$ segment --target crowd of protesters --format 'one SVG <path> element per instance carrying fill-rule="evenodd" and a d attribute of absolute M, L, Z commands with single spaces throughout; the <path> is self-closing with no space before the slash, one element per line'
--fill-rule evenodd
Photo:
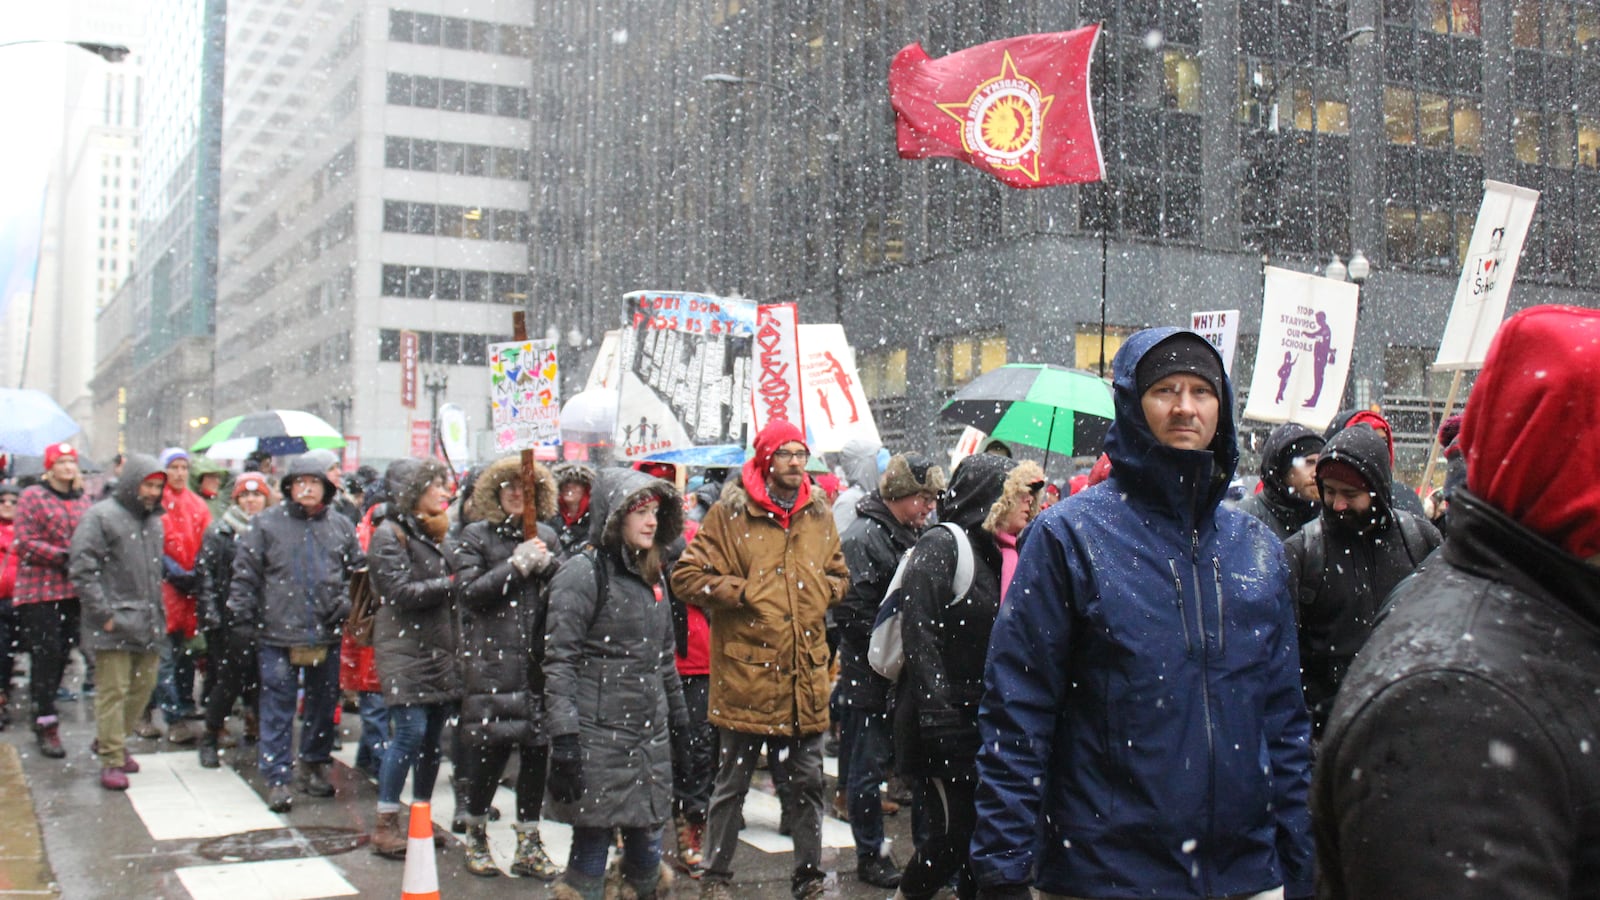
<path fill-rule="evenodd" d="M 329 771 L 343 705 L 360 716 L 356 767 L 377 783 L 373 851 L 402 860 L 409 850 L 403 794 L 429 801 L 447 756 L 468 872 L 501 876 L 486 833 L 497 787 L 516 758 L 513 875 L 543 880 L 561 900 L 664 897 L 679 874 L 698 879 L 701 898 L 732 898 L 744 802 L 758 767 L 769 768 L 795 854 L 791 888 L 798 900 L 825 895 L 824 812 L 849 820 L 859 880 L 909 900 L 999 898 L 1595 897 L 1600 886 L 1600 718 L 1594 702 L 1600 668 L 1600 457 L 1569 426 L 1600 417 L 1600 312 L 1540 307 L 1510 318 L 1497 337 L 1464 414 L 1445 423 L 1446 489 L 1422 502 L 1394 474 L 1394 429 L 1374 410 L 1343 413 L 1323 434 L 1293 423 L 1276 427 L 1261 446 L 1259 493 L 1229 500 L 1241 453 L 1233 387 L 1214 348 L 1193 332 L 1152 328 L 1129 337 L 1111 364 L 1115 415 L 1095 467 L 1060 486 L 998 441 L 947 471 L 923 456 L 852 441 L 833 476 L 818 477 L 806 435 L 785 421 L 766 426 L 743 467 L 695 474 L 653 462 L 614 468 L 499 460 L 459 477 L 437 462 L 405 459 L 345 481 L 336 456 L 317 450 L 288 460 L 281 474 L 228 472 L 177 449 L 127 456 L 101 501 L 90 505 L 72 445 L 52 445 L 37 485 L 0 484 L 0 728 L 24 705 L 8 695 L 15 653 L 29 653 L 27 712 L 42 756 L 63 757 L 57 706 L 70 652 L 84 655 L 102 787 L 122 791 L 139 768 L 126 738 L 160 731 L 214 769 L 234 747 L 254 756 L 274 811 L 337 792 Z M 900 865 L 885 838 L 886 782 L 907 784 L 915 844 Z M 539 834 L 546 817 L 574 827 L 567 860 L 552 860 Z M 825 794 L 824 748 L 838 741 L 837 793 Z"/>

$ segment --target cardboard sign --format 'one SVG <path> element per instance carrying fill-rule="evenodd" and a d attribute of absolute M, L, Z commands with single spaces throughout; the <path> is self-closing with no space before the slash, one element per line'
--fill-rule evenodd
<path fill-rule="evenodd" d="M 1320 431 L 1325 428 L 1339 411 L 1348 374 L 1355 332 L 1359 287 L 1354 284 L 1268 266 L 1266 271 L 1259 349 L 1244 417 L 1271 423 L 1295 422 Z"/>
<path fill-rule="evenodd" d="M 693 464 L 700 454 L 734 448 L 742 454 L 749 422 L 752 349 L 757 307 L 752 301 L 690 293 L 643 291 L 626 294 L 618 351 L 618 407 L 611 452 L 620 460 L 663 459 Z"/>
<path fill-rule="evenodd" d="M 560 442 L 559 364 L 555 342 L 547 340 L 525 340 L 489 344 L 489 358 L 492 426 L 498 452 L 513 452 L 545 446 L 553 447 Z"/>
<path fill-rule="evenodd" d="M 1434 366 L 1437 371 L 1481 368 L 1489 346 L 1503 318 L 1521 252 L 1539 197 L 1539 191 L 1488 180 L 1451 309 Z"/>
<path fill-rule="evenodd" d="M 771 421 L 787 421 L 806 431 L 798 333 L 798 317 L 796 304 L 758 305 L 753 348 L 754 358 L 751 400 L 754 430 L 757 434 Z"/>
<path fill-rule="evenodd" d="M 860 383 L 854 351 L 849 344 L 842 326 L 837 324 L 803 324 L 798 327 L 807 443 L 813 453 L 838 452 L 850 441 L 857 438 L 882 443 L 872 412 Z"/>
<path fill-rule="evenodd" d="M 1237 345 L 1239 310 L 1192 312 L 1190 328 L 1215 346 L 1223 359 L 1224 371 L 1232 376 L 1232 365 Z"/>

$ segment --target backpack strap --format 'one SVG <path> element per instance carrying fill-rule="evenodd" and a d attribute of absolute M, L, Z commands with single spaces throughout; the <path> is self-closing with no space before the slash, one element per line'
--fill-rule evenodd
<path fill-rule="evenodd" d="M 1403 546 L 1413 566 L 1419 565 L 1430 552 L 1427 540 L 1416 517 L 1404 511 L 1395 511 Z"/>
<path fill-rule="evenodd" d="M 950 605 L 954 605 L 964 599 L 970 590 L 974 579 L 974 556 L 970 542 L 965 532 L 959 525 L 949 522 L 941 522 L 940 525 L 948 529 L 954 539 L 956 550 L 956 569 L 952 583 L 953 591 Z"/>

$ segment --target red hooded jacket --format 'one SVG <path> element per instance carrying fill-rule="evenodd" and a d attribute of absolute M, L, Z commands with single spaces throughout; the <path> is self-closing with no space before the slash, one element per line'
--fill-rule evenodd
<path fill-rule="evenodd" d="M 178 490 L 169 482 L 164 491 L 162 502 L 165 511 L 162 520 L 164 538 L 163 553 L 186 572 L 194 570 L 210 518 L 209 508 L 200 495 L 186 488 Z M 194 594 L 181 592 L 169 582 L 163 581 L 162 592 L 168 633 L 180 635 L 186 639 L 194 636 L 198 627 L 196 598 Z"/>
<path fill-rule="evenodd" d="M 1528 309 L 1505 321 L 1494 339 L 1468 402 L 1458 439 L 1465 452 L 1469 490 L 1516 521 L 1584 560 L 1600 552 L 1600 448 L 1584 434 L 1600 416 L 1600 311 L 1570 307 L 1547 306 Z"/>
<path fill-rule="evenodd" d="M 14 590 L 18 566 L 17 556 L 14 546 L 14 520 L 0 520 L 0 600 L 5 600 L 8 606 Z"/>

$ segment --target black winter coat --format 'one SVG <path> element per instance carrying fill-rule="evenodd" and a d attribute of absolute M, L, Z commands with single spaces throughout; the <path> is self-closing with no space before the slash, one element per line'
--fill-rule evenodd
<path fill-rule="evenodd" d="M 455 576 L 455 596 L 459 612 L 463 692 L 460 723 L 469 746 L 503 742 L 523 744 L 545 744 L 543 731 L 544 649 L 549 580 L 560 565 L 553 560 L 547 568 L 524 577 L 508 562 L 515 548 L 524 540 L 521 518 L 479 522 L 468 525 L 449 547 Z M 553 551 L 556 540 L 553 530 L 541 523 L 537 535 Z"/>
<path fill-rule="evenodd" d="M 874 490 L 856 506 L 856 517 L 841 536 L 841 546 L 850 575 L 850 586 L 839 605 L 832 610 L 833 620 L 839 632 L 839 678 L 834 691 L 835 701 L 843 706 L 873 712 L 886 711 L 892 684 L 869 667 L 867 655 L 873 625 L 885 592 L 904 553 L 916 543 L 918 533 L 896 519 L 878 492 Z"/>
<path fill-rule="evenodd" d="M 370 578 L 381 600 L 374 622 L 374 659 L 387 705 L 420 705 L 453 702 L 462 696 L 453 598 L 449 568 L 443 549 L 427 535 L 413 515 L 389 515 L 374 530 L 369 546 Z"/>
<path fill-rule="evenodd" d="M 586 546 L 590 538 L 592 511 L 585 510 L 585 514 L 569 525 L 560 513 L 544 521 L 545 525 L 553 530 L 558 542 L 550 544 L 550 548 L 560 560 L 566 560 L 580 551 Z"/>
<path fill-rule="evenodd" d="M 199 587 L 196 594 L 199 626 L 203 631 L 229 628 L 233 618 L 228 614 L 227 601 L 238 539 L 249 527 L 249 521 L 237 506 L 230 506 L 205 532 L 195 568 L 199 581 Z"/>
<path fill-rule="evenodd" d="M 1349 664 L 1368 638 L 1388 595 L 1443 541 L 1437 530 L 1425 519 L 1392 509 L 1387 466 L 1387 450 L 1382 436 L 1363 424 L 1338 433 L 1323 451 L 1322 459 L 1343 461 L 1355 467 L 1371 486 L 1377 524 L 1369 532 L 1357 533 L 1335 522 L 1331 509 L 1284 543 L 1291 591 L 1296 600 L 1302 681 L 1315 736 L 1321 733 Z"/>
<path fill-rule="evenodd" d="M 1377 629 L 1349 672 L 1322 745 L 1313 790 L 1320 898 L 1508 900 L 1600 898 L 1600 708 L 1600 568 L 1585 564 L 1462 489 L 1452 499 L 1449 541 L 1418 575 L 1397 589 Z"/>
<path fill-rule="evenodd" d="M 896 693 L 894 720 L 896 760 L 901 774 L 974 781 L 979 746 L 978 711 L 984 688 L 984 671 L 991 630 L 1000 608 L 1001 554 L 992 534 L 981 528 L 986 515 L 1002 494 L 1006 477 L 1017 461 L 993 454 L 980 454 L 965 458 L 955 471 L 939 506 L 939 520 L 961 526 L 973 552 L 974 569 L 972 586 L 961 602 L 952 604 L 958 552 L 954 537 L 944 526 L 930 528 L 915 542 L 902 583 L 902 635 L 905 658 Z"/>

